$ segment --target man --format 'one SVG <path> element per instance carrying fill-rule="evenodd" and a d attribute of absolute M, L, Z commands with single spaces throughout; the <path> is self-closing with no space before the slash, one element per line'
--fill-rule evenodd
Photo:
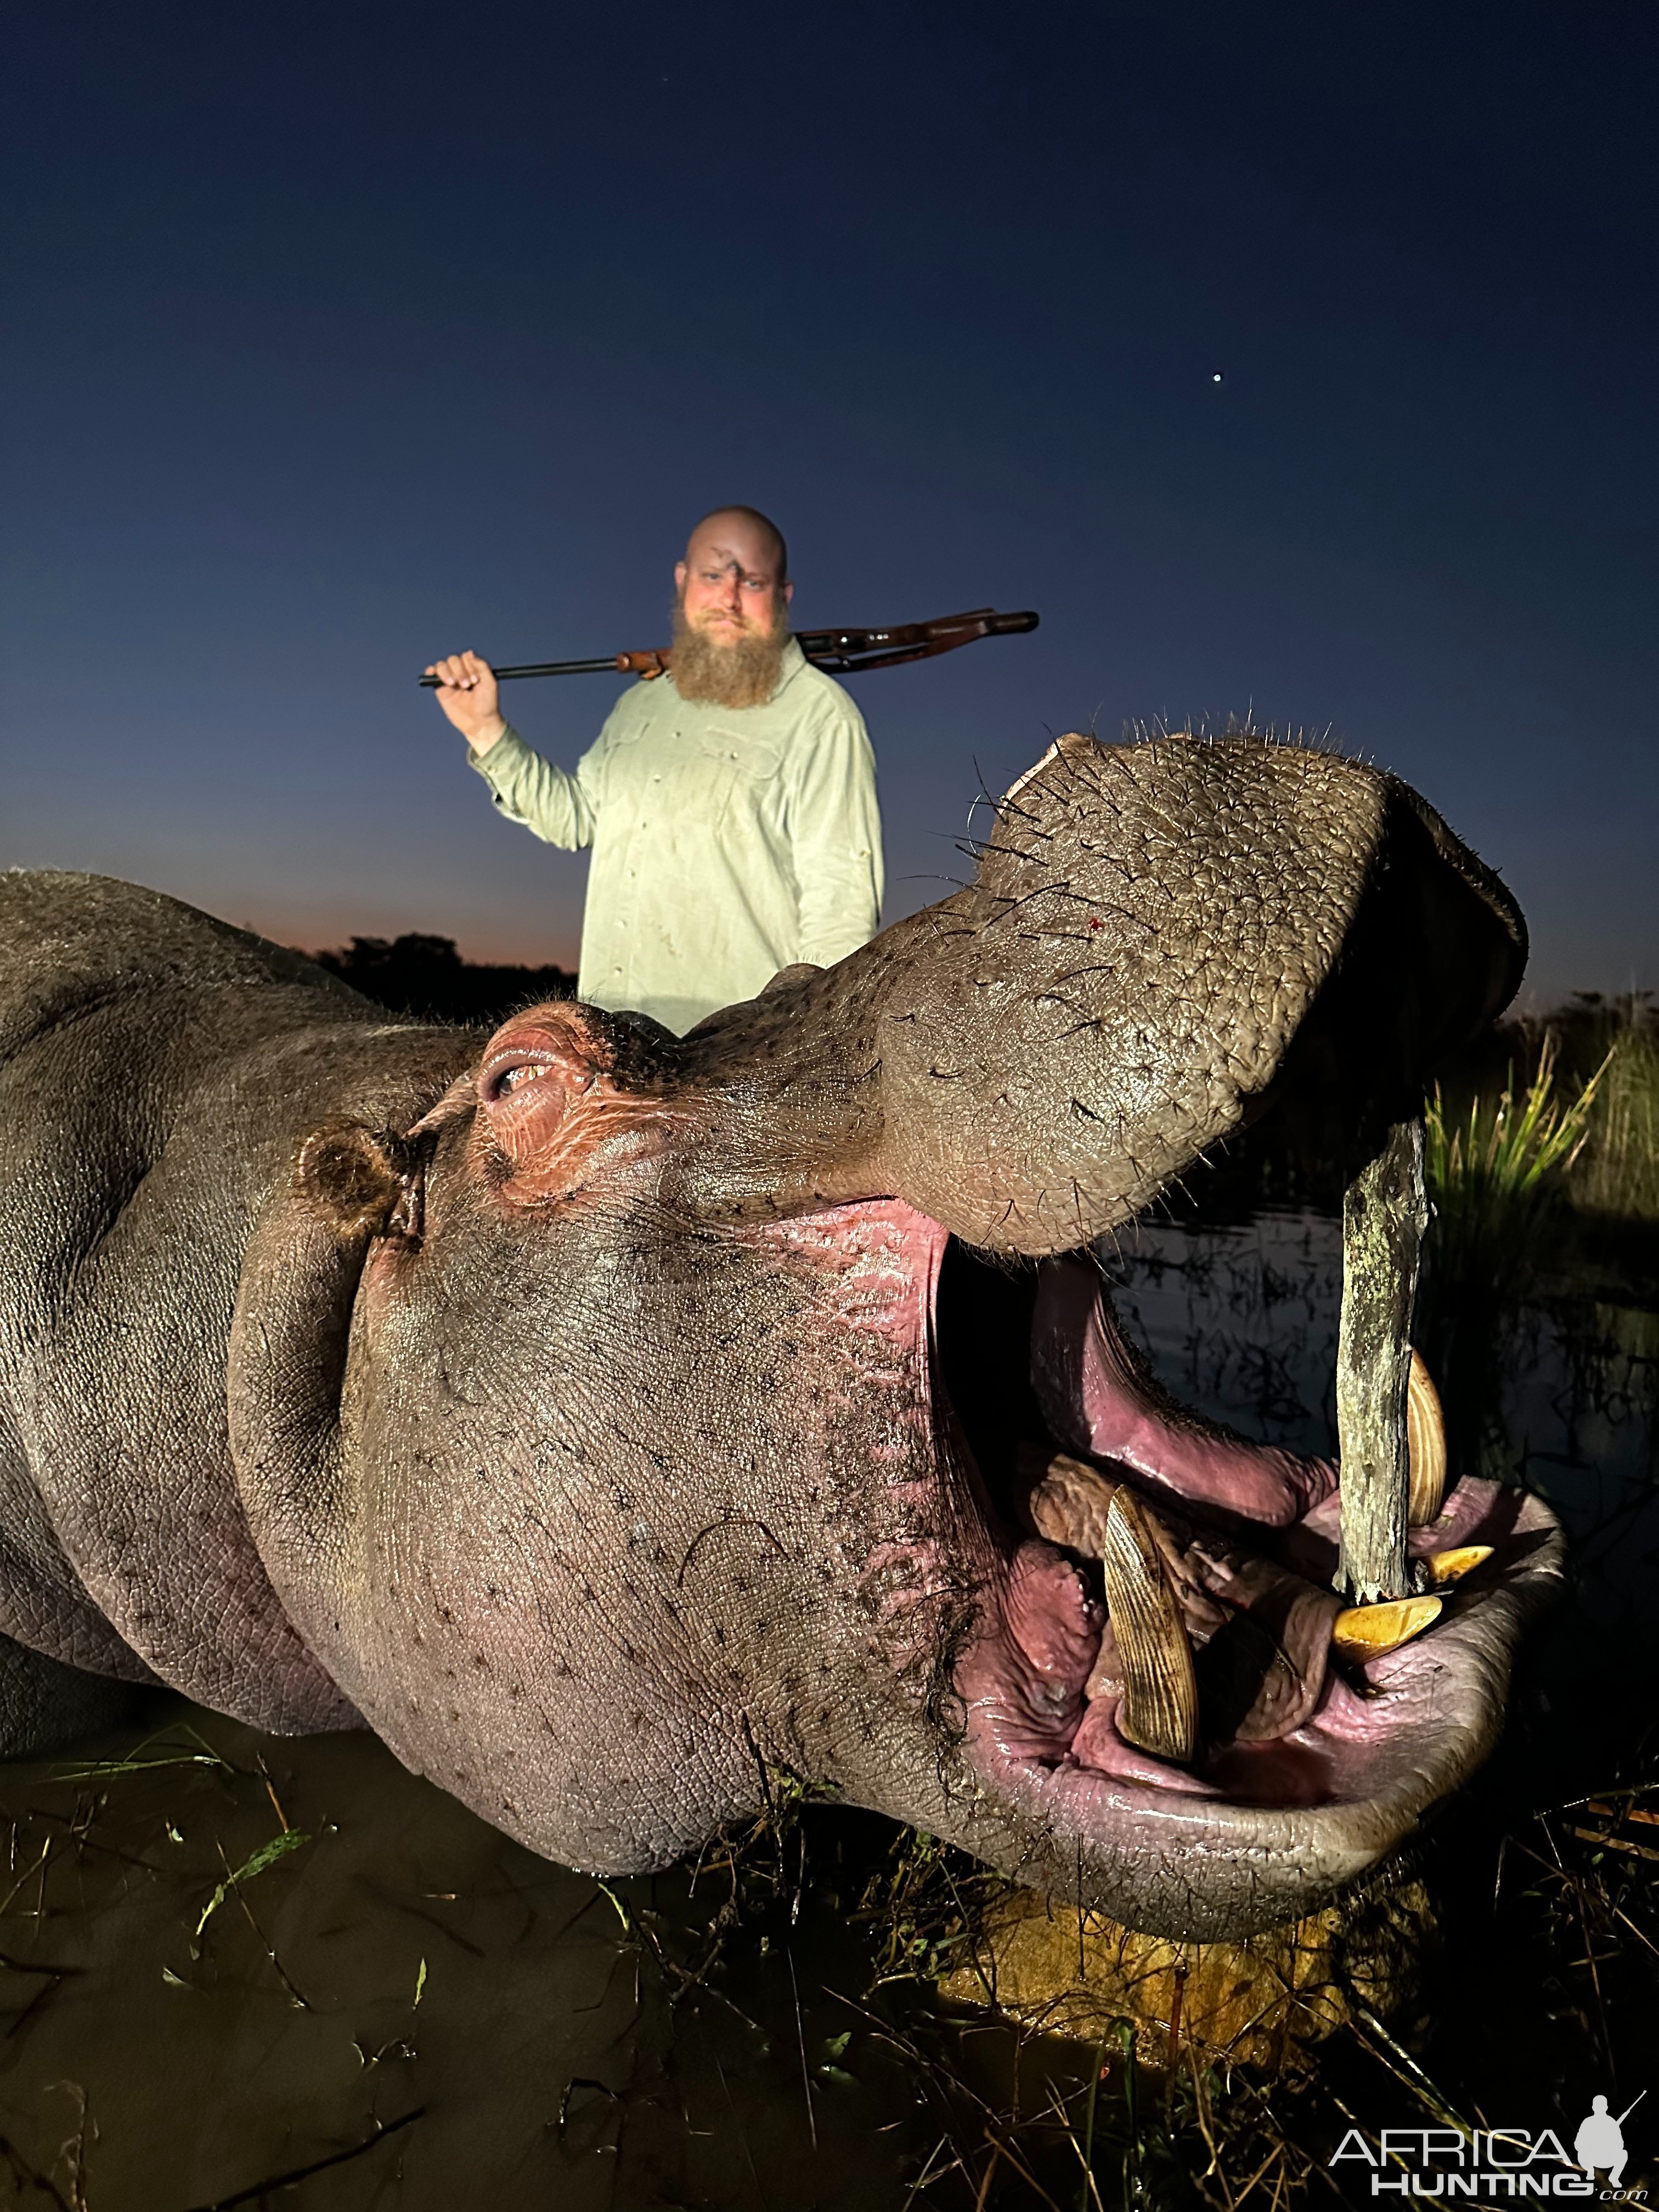
<path fill-rule="evenodd" d="M 1628 2155 L 1622 2137 L 1622 2120 L 1634 2106 L 1615 2118 L 1608 2112 L 1608 2097 L 1598 2093 L 1593 2099 L 1592 2112 L 1581 2124 L 1575 2140 L 1575 2154 L 1581 2167 L 1593 2179 L 1597 2167 L 1607 2172 L 1609 2188 L 1619 2190 Z"/>
<path fill-rule="evenodd" d="M 756 995 L 779 969 L 799 963 L 832 964 L 876 930 L 884 881 L 873 758 L 861 716 L 847 693 L 808 663 L 786 627 L 791 584 L 783 538 L 765 515 L 740 505 L 716 509 L 696 526 L 677 575 L 672 672 L 625 691 L 573 775 L 538 756 L 502 719 L 490 667 L 471 652 L 434 664 L 440 702 L 502 811 L 546 841 L 571 850 L 592 846 L 579 976 L 580 996 L 600 1006 L 641 1011 L 680 1034 L 715 1008 Z"/>

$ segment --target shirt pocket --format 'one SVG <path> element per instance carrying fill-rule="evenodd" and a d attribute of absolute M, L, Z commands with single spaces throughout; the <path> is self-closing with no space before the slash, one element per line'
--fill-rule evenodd
<path fill-rule="evenodd" d="M 718 833 L 738 833 L 747 823 L 760 822 L 772 829 L 781 805 L 783 748 L 772 739 L 716 727 L 700 732 L 695 741 L 706 817 Z"/>

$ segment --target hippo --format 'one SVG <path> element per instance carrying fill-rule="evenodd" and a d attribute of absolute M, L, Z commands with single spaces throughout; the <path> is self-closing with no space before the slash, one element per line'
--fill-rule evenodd
<path fill-rule="evenodd" d="M 1161 1196 L 1277 1130 L 1360 1164 L 1420 1104 L 1437 1066 L 1513 994 L 1527 946 L 1516 902 L 1420 797 L 1374 767 L 1293 743 L 1177 734 L 1113 744 L 1064 738 L 982 819 L 972 880 L 828 969 L 796 969 L 678 1039 L 646 1018 L 557 1000 L 484 1032 L 387 1016 L 305 959 L 147 889 L 69 872 L 0 874 L 0 1753 L 37 1752 L 92 1727 L 124 1686 L 159 1683 L 267 1732 L 372 1728 L 404 1763 L 538 1853 L 599 1875 L 659 1869 L 760 1809 L 778 1776 L 945 1838 L 1010 1875 L 1151 1932 L 1206 1940 L 1288 1922 L 1329 1899 L 1392 1849 L 1493 1747 L 1521 1628 L 1562 1576 L 1560 1532 L 1540 1500 L 1466 1479 L 1412 1548 L 1484 1560 L 1413 1642 L 1346 1653 L 1335 1633 L 1340 1469 L 1219 1430 L 1164 1397 L 1115 1323 L 1096 1254 Z"/>

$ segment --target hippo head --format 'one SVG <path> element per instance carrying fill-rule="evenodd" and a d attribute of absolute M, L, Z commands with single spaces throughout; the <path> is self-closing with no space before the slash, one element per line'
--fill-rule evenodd
<path fill-rule="evenodd" d="M 995 809 L 973 883 L 825 971 L 798 970 L 678 1041 L 643 1019 L 559 1003 L 515 1016 L 409 1129 L 319 1131 L 262 1218 L 242 1277 L 229 1378 L 239 1483 L 270 1578 L 313 1650 L 398 1755 L 537 1850 L 599 1872 L 661 1866 L 758 1805 L 769 1767 L 954 1840 L 1011 1874 L 1160 1934 L 1234 1936 L 1304 1913 L 1388 1850 L 1493 1743 L 1519 1623 L 1560 1568 L 1554 1525 L 1536 1502 L 1464 1482 L 1425 1544 L 1490 1543 L 1494 1555 L 1425 1636 L 1366 1665 L 1331 1661 L 1335 1471 L 1220 1433 L 1160 1397 L 1118 1336 L 1090 1249 L 1256 1123 L 1307 1127 L 1356 1164 L 1413 1112 L 1439 1060 L 1510 996 L 1525 950 L 1510 897 L 1414 793 L 1364 765 L 1253 738 L 1170 738 L 1121 748 L 1066 738 Z M 1185 1739 L 1146 1727 L 1166 1662 L 1187 1668 Z"/>

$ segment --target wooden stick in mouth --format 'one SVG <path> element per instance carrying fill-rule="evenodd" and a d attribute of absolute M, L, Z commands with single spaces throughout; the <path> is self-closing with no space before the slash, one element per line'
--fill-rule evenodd
<path fill-rule="evenodd" d="M 1357 1604 L 1398 1600 L 1409 1595 L 1407 1550 L 1411 1485 L 1407 1412 L 1413 1360 L 1408 1341 L 1422 1238 L 1427 1220 L 1421 1121 L 1395 1124 L 1377 1156 L 1362 1169 L 1345 1194 L 1343 1214 L 1343 1279 L 1336 1382 L 1340 1482 L 1340 1552 L 1334 1586 Z M 1439 1445 L 1443 1483 L 1443 1433 Z"/>

